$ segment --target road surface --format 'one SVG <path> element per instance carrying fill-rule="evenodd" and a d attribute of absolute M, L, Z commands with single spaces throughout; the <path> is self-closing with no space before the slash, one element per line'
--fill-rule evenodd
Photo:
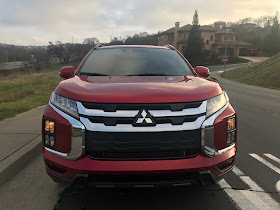
<path fill-rule="evenodd" d="M 225 80 L 219 79 L 219 83 L 226 90 L 235 109 L 238 115 L 238 152 L 235 169 L 217 185 L 208 188 L 197 186 L 172 190 L 164 189 L 159 190 L 151 189 L 138 189 L 126 194 L 121 193 L 114 190 L 105 190 L 89 188 L 87 189 L 80 189 L 75 185 L 68 186 L 55 184 L 45 173 L 42 157 L 40 156 L 31 161 L 29 165 L 12 180 L 0 189 L 0 206 L 4 209 L 107 209 L 199 209 L 280 209 L 280 196 L 279 192 L 280 182 L 280 139 L 279 135 L 280 127 L 280 95 L 275 92 L 229 82 Z"/>
<path fill-rule="evenodd" d="M 24 62 L 18 61 L 19 62 L 14 62 L 0 63 L 0 70 L 10 70 L 19 68 L 24 67 Z"/>
<path fill-rule="evenodd" d="M 250 56 L 238 56 L 241 58 L 249 60 L 253 62 L 263 62 L 269 59 L 271 57 L 260 57 L 252 56 L 254 57 Z"/>
<path fill-rule="evenodd" d="M 241 63 L 239 64 L 230 64 L 226 65 L 228 64 L 225 65 L 227 71 L 228 70 L 237 68 L 248 67 L 248 63 Z M 222 65 L 218 65 L 220 66 L 210 66 L 209 68 L 211 72 L 219 71 L 223 71 L 224 70 L 224 66 Z M 251 62 L 251 67 L 252 67 L 258 64 L 258 62 L 253 62 L 252 64 Z"/>

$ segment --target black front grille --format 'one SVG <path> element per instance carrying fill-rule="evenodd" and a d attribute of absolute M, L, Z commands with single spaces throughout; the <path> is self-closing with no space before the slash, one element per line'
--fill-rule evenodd
<path fill-rule="evenodd" d="M 134 104 L 133 103 L 125 104 L 121 103 L 117 104 L 105 103 L 107 104 L 98 103 L 86 102 L 82 102 L 83 106 L 88 109 L 97 109 L 102 110 L 106 112 L 114 112 L 117 110 L 139 110 L 143 109 L 152 110 L 166 110 L 177 111 L 181 111 L 184 109 L 197 108 L 202 104 L 202 100 L 197 102 L 187 102 L 181 103 L 183 102 L 175 103 L 161 103 L 155 104 L 157 103 L 149 104 L 138 104 L 140 103 Z"/>
<path fill-rule="evenodd" d="M 200 130 L 194 130 L 190 131 L 184 131 L 162 132 L 152 132 L 122 133 L 100 132 L 96 132 L 86 131 L 86 152 L 89 156 L 93 158 L 110 159 L 158 159 L 181 158 L 192 157 L 199 153 L 200 149 Z"/>
<path fill-rule="evenodd" d="M 107 126 L 115 126 L 118 124 L 133 124 L 134 120 L 135 122 L 135 117 L 131 118 L 127 117 L 112 117 L 86 116 L 92 123 L 101 123 Z M 173 125 L 181 125 L 186 122 L 193 122 L 198 119 L 197 118 L 205 115 L 205 113 L 201 113 L 203 114 L 185 116 L 167 117 L 161 117 L 153 118 L 154 122 L 157 124 L 165 124 L 169 123 Z"/>

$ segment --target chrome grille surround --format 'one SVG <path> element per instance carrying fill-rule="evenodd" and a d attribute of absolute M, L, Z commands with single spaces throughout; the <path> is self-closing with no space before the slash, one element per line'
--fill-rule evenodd
<path fill-rule="evenodd" d="M 154 126 L 150 126 L 136 127 L 131 124 L 117 124 L 114 126 L 107 126 L 102 123 L 92 123 L 89 119 L 89 117 L 119 118 L 135 118 L 137 114 L 138 114 L 140 110 L 117 110 L 113 112 L 108 112 L 101 109 L 89 109 L 84 106 L 82 102 L 77 102 L 78 111 L 81 117 L 80 118 L 81 121 L 85 126 L 88 131 L 111 132 L 154 132 L 175 131 L 179 131 L 200 129 L 202 124 L 205 120 L 205 115 L 206 111 L 207 101 L 202 101 L 199 107 L 193 108 L 185 108 L 180 111 L 164 110 L 160 110 L 160 104 L 158 110 L 152 109 L 151 111 L 147 106 L 146 110 L 151 114 L 154 119 L 165 117 L 173 117 L 192 116 L 199 115 L 195 121 L 191 122 L 185 122 L 180 125 L 173 125 L 170 123 L 158 124 Z"/>

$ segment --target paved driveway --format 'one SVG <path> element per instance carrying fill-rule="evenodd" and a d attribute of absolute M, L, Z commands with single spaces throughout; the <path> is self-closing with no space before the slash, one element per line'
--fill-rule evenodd
<path fill-rule="evenodd" d="M 270 58 L 268 57 L 254 57 L 244 56 L 240 56 L 238 57 L 243 58 L 249 60 L 253 62 L 262 62 L 267 60 L 268 59 Z"/>

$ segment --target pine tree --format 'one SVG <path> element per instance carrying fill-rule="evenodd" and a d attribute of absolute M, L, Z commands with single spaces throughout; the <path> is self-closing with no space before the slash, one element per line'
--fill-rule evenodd
<path fill-rule="evenodd" d="M 196 9 L 193 17 L 193 21 L 192 24 L 193 24 L 192 28 L 190 30 L 189 35 L 187 41 L 187 46 L 185 50 L 184 55 L 194 67 L 198 65 L 204 64 L 203 63 L 204 59 L 204 55 L 203 51 L 204 45 L 203 39 L 202 39 L 200 30 L 199 19 L 197 10 Z"/>

